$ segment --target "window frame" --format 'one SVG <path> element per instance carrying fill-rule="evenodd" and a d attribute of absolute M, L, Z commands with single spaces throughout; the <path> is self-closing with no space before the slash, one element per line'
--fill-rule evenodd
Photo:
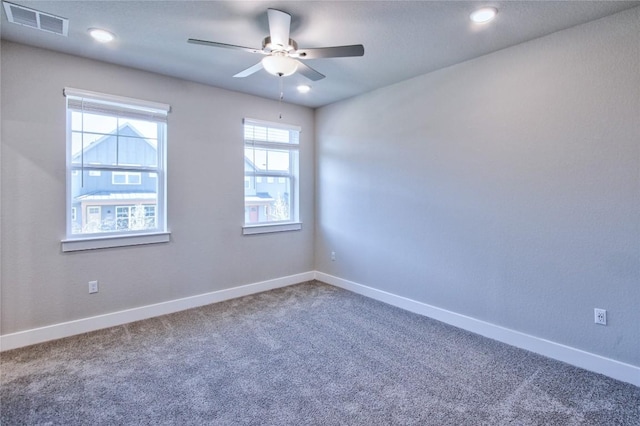
<path fill-rule="evenodd" d="M 62 241 L 62 252 L 146 244 L 170 242 L 170 233 L 167 226 L 166 162 L 168 113 L 172 110 L 170 105 L 166 104 L 66 87 L 63 91 L 66 101 L 66 212 L 66 237 Z M 158 166 L 136 166 L 128 165 L 92 164 L 82 163 L 80 173 L 92 171 L 130 173 L 140 173 L 139 184 L 142 184 L 142 173 L 156 173 L 157 182 L 156 189 L 155 229 L 145 230 L 129 230 L 87 233 L 72 233 L 73 220 L 71 209 L 73 205 L 72 194 L 73 176 L 78 176 L 78 166 L 73 163 L 72 144 L 72 112 L 80 112 L 97 113 L 101 114 L 159 123 L 156 148 L 158 157 Z M 133 185 L 126 174 L 126 185 Z M 85 102 L 92 109 L 84 110 Z"/>
<path fill-rule="evenodd" d="M 244 172 L 245 183 L 248 177 L 250 188 L 252 183 L 276 182 L 280 179 L 289 179 L 289 220 L 252 223 L 246 223 L 246 184 L 244 188 L 245 200 L 244 204 L 243 235 L 248 235 L 288 231 L 296 231 L 302 229 L 302 223 L 300 219 L 300 154 L 301 146 L 300 142 L 301 126 L 264 121 L 248 118 L 244 118 L 242 127 L 243 131 L 243 161 L 246 161 L 245 148 L 272 150 L 286 150 L 289 154 L 289 171 L 268 170 L 262 171 L 255 170 L 250 173 Z M 292 132 L 298 132 L 294 142 L 281 142 L 246 139 L 246 129 L 248 125 Z"/>

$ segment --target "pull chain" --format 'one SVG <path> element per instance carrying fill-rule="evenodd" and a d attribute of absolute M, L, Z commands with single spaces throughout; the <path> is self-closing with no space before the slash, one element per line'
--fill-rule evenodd
<path fill-rule="evenodd" d="M 282 74 L 279 78 L 279 88 L 280 92 L 279 101 L 279 119 L 282 119 L 282 101 L 284 96 L 283 87 L 283 77 Z"/>

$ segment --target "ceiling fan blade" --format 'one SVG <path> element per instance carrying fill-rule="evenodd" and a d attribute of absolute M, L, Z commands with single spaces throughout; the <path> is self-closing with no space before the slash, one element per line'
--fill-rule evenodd
<path fill-rule="evenodd" d="M 324 75 L 300 61 L 296 61 L 298 62 L 298 66 L 297 71 L 305 77 L 313 81 L 317 81 L 322 79 L 326 77 Z"/>
<path fill-rule="evenodd" d="M 357 45 L 353 45 L 330 47 L 318 48 L 298 49 L 295 55 L 296 56 L 302 59 L 331 58 L 338 57 L 349 57 L 364 56 L 364 46 L 360 44 Z"/>
<path fill-rule="evenodd" d="M 243 78 L 253 74 L 259 71 L 264 68 L 263 67 L 262 62 L 258 62 L 258 63 L 240 72 L 233 76 L 235 78 Z"/>
<path fill-rule="evenodd" d="M 274 9 L 268 9 L 268 17 L 271 41 L 272 45 L 279 45 L 286 48 L 289 44 L 291 16 L 287 13 Z"/>
<path fill-rule="evenodd" d="M 251 48 L 247 47 L 240 46 L 221 43 L 210 41 L 195 39 L 188 39 L 188 43 L 194 44 L 198 44 L 206 46 L 226 48 L 230 49 L 246 51 L 252 53 L 258 53 L 263 54 L 264 52 L 260 49 Z"/>

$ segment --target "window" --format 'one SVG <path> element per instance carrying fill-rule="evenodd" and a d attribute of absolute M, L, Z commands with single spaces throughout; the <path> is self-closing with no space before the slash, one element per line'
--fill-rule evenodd
<path fill-rule="evenodd" d="M 112 185 L 140 185 L 142 182 L 141 173 L 137 172 L 112 172 Z"/>
<path fill-rule="evenodd" d="M 145 222 L 148 227 L 155 227 L 156 215 L 156 207 L 155 205 L 151 205 L 149 206 L 144 206 L 144 217 Z"/>
<path fill-rule="evenodd" d="M 129 221 L 131 217 L 131 210 L 130 212 L 131 206 L 120 206 L 116 208 L 116 228 L 119 230 L 124 230 L 122 229 L 129 230 Z"/>
<path fill-rule="evenodd" d="M 154 228 L 156 220 L 156 205 L 138 205 L 134 206 L 116 206 L 116 228 L 119 230 L 140 230 Z"/>
<path fill-rule="evenodd" d="M 298 186 L 299 176 L 299 127 L 248 119 L 244 120 L 245 205 L 244 234 L 302 229 L 299 220 Z"/>
<path fill-rule="evenodd" d="M 63 251 L 168 241 L 166 225 L 166 138 L 167 116 L 170 109 L 168 105 L 96 93 L 66 87 L 64 92 L 67 99 L 67 209 L 67 238 L 63 243 Z M 94 244 L 74 244 L 89 240 L 101 241 Z M 144 238 L 145 234 L 154 238 Z"/>

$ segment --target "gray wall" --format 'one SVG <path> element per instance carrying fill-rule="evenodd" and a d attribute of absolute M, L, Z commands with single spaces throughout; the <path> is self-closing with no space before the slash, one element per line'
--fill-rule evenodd
<path fill-rule="evenodd" d="M 316 114 L 317 201 L 316 269 L 348 280 L 635 365 L 640 365 L 640 76 L 640 8 L 636 8 L 319 109 Z M 605 327 L 593 324 L 593 307 L 608 309 L 609 325 Z M 332 249 L 336 251 L 336 261 L 329 260 Z"/>
<path fill-rule="evenodd" d="M 640 55 L 638 43 L 640 9 L 636 8 L 318 110 L 316 114 L 316 218 L 314 223 L 314 114 L 308 109 L 284 104 L 285 121 L 302 126 L 302 232 L 241 237 L 243 214 L 242 117 L 277 121 L 277 102 L 2 41 L 1 62 L 1 289 L 0 293 L 2 334 L 179 298 L 316 269 L 386 291 L 639 366 L 640 314 Z M 169 103 L 169 215 L 172 243 L 62 254 L 59 246 L 65 231 L 65 115 L 62 88 L 66 86 Z M 593 307 L 609 309 L 609 326 L 593 325 Z M 87 280 L 100 280 L 100 294 L 88 295 Z M 336 262 L 328 260 L 331 249 L 337 252 Z M 314 266 L 313 223 L 316 227 Z"/>
<path fill-rule="evenodd" d="M 278 102 L 227 91 L 140 71 L 11 43 L 3 42 L 1 56 L 2 161 L 1 166 L 1 269 L 1 330 L 3 334 L 175 299 L 314 270 L 314 115 L 311 109 L 283 104 L 283 121 L 301 126 L 301 209 L 302 231 L 242 237 L 244 172 L 242 120 L 244 116 L 278 122 Z M 62 253 L 60 241 L 65 237 L 65 99 L 61 92 L 65 86 L 171 104 L 168 132 L 168 213 L 172 242 L 165 244 L 69 253 Z M 100 293 L 89 296 L 86 282 L 96 279 L 100 281 Z"/>

